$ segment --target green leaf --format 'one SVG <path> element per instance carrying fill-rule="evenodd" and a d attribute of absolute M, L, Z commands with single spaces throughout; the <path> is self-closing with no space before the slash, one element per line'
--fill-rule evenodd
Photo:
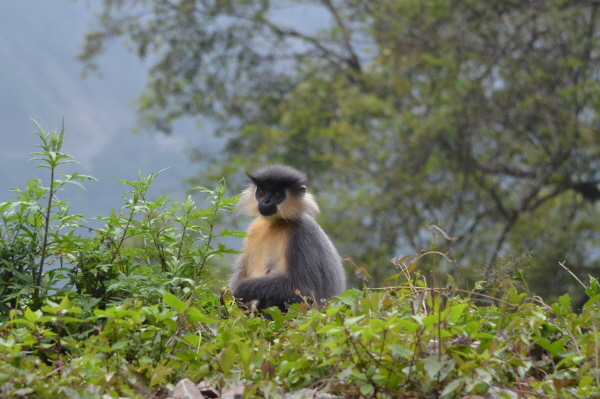
<path fill-rule="evenodd" d="M 388 348 L 391 352 L 393 356 L 399 356 L 406 359 L 411 359 L 413 356 L 413 352 L 408 349 L 404 346 L 399 344 L 393 344 L 388 346 Z"/>
<path fill-rule="evenodd" d="M 10 324 L 21 324 L 21 323 L 26 325 L 30 328 L 34 328 L 35 327 L 35 323 L 34 323 L 29 320 L 18 318 L 14 319 L 9 321 Z"/>
<path fill-rule="evenodd" d="M 570 308 L 571 304 L 571 298 L 569 294 L 565 294 L 559 297 L 559 302 L 562 306 L 562 307 L 566 309 Z"/>
<path fill-rule="evenodd" d="M 370 384 L 365 384 L 367 385 L 362 385 L 360 388 L 360 392 L 365 396 L 367 396 L 372 395 L 370 394 L 374 392 L 374 387 Z"/>
<path fill-rule="evenodd" d="M 352 305 L 358 298 L 362 298 L 364 296 L 364 292 L 360 290 L 352 288 L 336 296 L 335 297 L 345 304 L 348 305 Z"/>
<path fill-rule="evenodd" d="M 346 319 L 344 322 L 345 325 L 349 326 L 357 323 L 362 320 L 367 316 L 365 315 L 355 317 Z"/>
<path fill-rule="evenodd" d="M 600 295 L 600 284 L 598 278 L 595 278 L 590 275 L 589 274 L 590 283 L 585 289 L 586 294 L 591 298 Z"/>
<path fill-rule="evenodd" d="M 122 340 L 124 341 L 119 341 L 111 345 L 111 350 L 116 351 L 123 348 L 128 346 L 131 345 L 131 341 L 129 340 Z"/>
<path fill-rule="evenodd" d="M 38 312 L 33 312 L 28 306 L 25 310 L 24 315 L 25 319 L 26 319 L 29 321 L 34 322 L 42 315 L 41 312 L 37 311 Z"/>
<path fill-rule="evenodd" d="M 209 323 L 207 324 L 215 323 L 218 321 L 202 314 L 200 310 L 196 307 L 191 307 L 184 311 L 189 321 L 204 323 Z"/>
<path fill-rule="evenodd" d="M 163 292 L 163 302 L 179 313 L 183 313 L 186 310 L 187 304 L 182 301 L 179 299 L 174 295 L 165 290 Z"/>
<path fill-rule="evenodd" d="M 200 337 L 196 334 L 185 334 L 182 338 L 188 343 L 193 346 L 196 347 L 198 347 L 200 343 Z"/>
<path fill-rule="evenodd" d="M 459 304 L 457 305 L 453 305 L 446 309 L 442 314 L 442 319 L 446 320 L 446 316 L 448 322 L 453 323 L 453 324 L 458 322 L 463 313 L 466 308 L 467 304 Z"/>
<path fill-rule="evenodd" d="M 461 386 L 463 382 L 462 379 L 454 379 L 448 384 L 446 386 L 443 390 L 441 394 L 442 398 L 443 397 L 450 394 L 454 392 Z"/>
<path fill-rule="evenodd" d="M 219 366 L 225 375 L 228 376 L 229 372 L 235 361 L 236 357 L 236 353 L 233 347 L 229 346 L 225 348 L 217 358 Z"/>
<path fill-rule="evenodd" d="M 441 358 L 437 355 L 431 355 L 426 359 L 424 364 L 424 368 L 430 380 L 435 380 L 440 372 L 444 366 L 444 357 Z"/>

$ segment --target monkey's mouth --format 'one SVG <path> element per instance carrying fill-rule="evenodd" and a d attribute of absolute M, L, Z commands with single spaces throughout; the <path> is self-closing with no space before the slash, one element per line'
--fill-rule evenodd
<path fill-rule="evenodd" d="M 277 206 L 275 205 L 271 206 L 260 206 L 258 207 L 259 213 L 263 216 L 271 216 L 277 213 Z"/>

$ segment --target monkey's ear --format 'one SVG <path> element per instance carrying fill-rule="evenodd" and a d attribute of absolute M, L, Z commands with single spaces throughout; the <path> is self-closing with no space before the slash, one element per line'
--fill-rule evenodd
<path fill-rule="evenodd" d="M 306 193 L 307 189 L 306 186 L 302 185 L 304 186 L 301 186 L 300 191 L 302 194 Z"/>
<path fill-rule="evenodd" d="M 250 173 L 246 172 L 246 174 L 250 180 L 253 184 L 258 185 L 258 184 L 255 177 Z"/>

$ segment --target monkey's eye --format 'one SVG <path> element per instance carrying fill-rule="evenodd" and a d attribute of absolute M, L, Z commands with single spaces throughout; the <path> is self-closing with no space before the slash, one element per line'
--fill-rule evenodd
<path fill-rule="evenodd" d="M 275 197 L 280 197 L 281 195 L 281 193 L 280 192 L 276 192 L 274 193 Z"/>
<path fill-rule="evenodd" d="M 266 193 L 262 190 L 259 190 L 258 192 L 259 196 L 262 196 Z"/>

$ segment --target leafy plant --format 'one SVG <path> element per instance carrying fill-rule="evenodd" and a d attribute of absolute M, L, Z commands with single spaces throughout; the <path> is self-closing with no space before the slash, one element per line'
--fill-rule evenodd
<path fill-rule="evenodd" d="M 207 195 L 211 205 L 203 210 L 189 196 L 182 203 L 163 197 L 150 201 L 149 190 L 158 173 L 121 183 L 129 186 L 123 208 L 102 219 L 105 226 L 84 237 L 76 234 L 84 222 L 80 215 L 69 215 L 67 203 L 55 198 L 59 188 L 86 177 L 68 175 L 62 180 L 55 179 L 56 167 L 71 159 L 59 151 L 63 135 L 52 136 L 39 132 L 43 150 L 36 153 L 51 173 L 51 188 L 44 188 L 39 180 L 31 180 L 24 191 L 17 190 L 17 200 L 0 204 L 2 219 L 0 240 L 3 318 L 0 322 L 0 397 L 5 398 L 99 398 L 114 397 L 147 398 L 166 397 L 180 379 L 205 380 L 218 389 L 244 384 L 244 397 L 280 398 L 284 392 L 307 388 L 358 398 L 428 398 L 453 399 L 468 396 L 580 399 L 600 396 L 600 285 L 594 276 L 587 286 L 579 280 L 589 299 L 579 314 L 572 311 L 570 295 L 561 295 L 555 303 L 545 303 L 538 297 L 518 291 L 516 281 L 505 277 L 490 295 L 455 287 L 435 288 L 418 271 L 432 262 L 427 257 L 446 258 L 444 254 L 433 250 L 393 261 L 400 273 L 390 276 L 390 287 L 351 289 L 330 300 L 325 309 L 311 309 L 306 303 L 294 304 L 286 314 L 275 308 L 266 310 L 273 320 L 245 313 L 227 290 L 218 296 L 206 281 L 223 255 L 232 252 L 217 241 L 224 237 L 244 234 L 216 228 L 219 214 L 232 208 L 234 199 L 224 198 L 224 181 L 213 190 L 198 188 Z M 70 282 L 61 288 L 52 285 L 60 276 Z M 355 266 L 361 279 L 370 276 L 366 268 Z M 478 306 L 478 296 L 491 301 L 491 306 Z"/>
<path fill-rule="evenodd" d="M 198 187 L 192 190 L 206 194 L 210 207 L 200 208 L 190 194 L 182 203 L 162 197 L 152 201 L 148 198 L 151 185 L 160 172 L 145 177 L 140 174 L 137 181 L 119 180 L 119 184 L 131 187 L 125 195 L 125 206 L 118 212 L 112 211 L 109 217 L 97 217 L 106 224 L 100 229 L 86 228 L 83 216 L 69 213 L 69 203 L 58 198 L 57 194 L 69 183 L 83 188 L 80 182 L 94 177 L 77 174 L 60 174 L 58 168 L 64 164 L 76 162 L 72 157 L 61 152 L 64 136 L 64 128 L 59 132 L 46 133 L 36 122 L 40 150 L 34 153 L 38 166 L 50 170 L 48 187 L 39 179 L 30 179 L 25 190 L 14 189 L 18 199 L 0 203 L 0 318 L 6 320 L 9 309 L 39 309 L 47 299 L 72 295 L 87 311 L 96 305 L 102 307 L 131 298 L 141 299 L 148 303 L 158 303 L 164 289 L 186 296 L 206 297 L 210 281 L 206 279 L 212 274 L 217 263 L 226 254 L 236 252 L 224 246 L 219 240 L 228 236 L 239 237 L 244 233 L 227 230 L 215 231 L 215 223 L 222 212 L 230 211 L 237 198 L 225 198 L 226 185 L 223 179 L 214 190 Z"/>
<path fill-rule="evenodd" d="M 161 299 L 163 288 L 187 296 L 207 289 L 207 283 L 202 279 L 214 271 L 209 267 L 217 266 L 215 262 L 226 254 L 235 252 L 217 241 L 228 236 L 239 237 L 244 233 L 226 230 L 215 232 L 215 224 L 220 212 L 230 211 L 237 198 L 224 198 L 226 186 L 223 179 L 213 191 L 200 187 L 193 189 L 207 194 L 212 205 L 208 208 L 199 208 L 190 194 L 183 203 L 162 197 L 153 201 L 148 199 L 148 191 L 159 172 L 145 177 L 139 176 L 137 181 L 119 180 L 119 184 L 129 185 L 132 189 L 125 194 L 125 205 L 119 213 L 112 212 L 109 217 L 100 217 L 105 223 L 105 227 L 96 230 L 92 248 L 86 248 L 71 256 L 71 262 L 76 266 L 70 278 L 80 294 L 88 292 L 101 295 L 104 304 L 111 301 L 119 302 L 127 298 L 137 297 L 146 301 L 155 302 Z"/>
<path fill-rule="evenodd" d="M 48 187 L 44 187 L 41 180 L 33 179 L 29 181 L 25 190 L 15 189 L 17 200 L 0 203 L 0 277 L 0 311 L 16 307 L 19 300 L 25 305 L 31 304 L 35 308 L 39 308 L 50 291 L 56 291 L 58 281 L 63 280 L 68 269 L 64 262 L 64 253 L 68 253 L 70 247 L 81 239 L 72 235 L 73 231 L 79 227 L 79 223 L 83 220 L 81 215 L 70 215 L 68 203 L 59 199 L 57 195 L 68 183 L 84 188 L 79 182 L 93 177 L 75 173 L 70 175 L 62 174 L 62 179 L 57 178 L 59 165 L 76 162 L 71 156 L 61 153 L 64 136 L 64 124 L 60 132 L 46 133 L 36 121 L 37 130 L 35 134 L 40 138 L 39 151 L 34 152 L 35 160 L 40 161 L 38 168 L 46 168 L 50 173 Z"/>
<path fill-rule="evenodd" d="M 308 387 L 349 397 L 372 398 L 458 398 L 465 394 L 505 397 L 512 392 L 527 397 L 562 398 L 594 397 L 600 394 L 598 352 L 600 310 L 596 304 L 587 306 L 581 314 L 571 313 L 569 296 L 565 296 L 551 306 L 510 289 L 494 306 L 480 307 L 450 291 L 408 284 L 382 289 L 350 290 L 333 299 L 322 312 L 295 304 L 286 315 L 274 308 L 272 321 L 246 315 L 229 299 L 225 299 L 212 316 L 188 299 L 181 299 L 164 290 L 160 304 L 148 306 L 137 300 L 93 311 L 91 316 L 81 318 L 84 312 L 65 296 L 58 302 L 49 301 L 39 310 L 12 311 L 10 322 L 0 325 L 0 390 L 7 398 L 26 394 L 32 397 L 99 397 L 104 394 L 143 398 L 171 389 L 178 379 L 207 380 L 217 387 L 245 384 L 245 397 L 279 398 L 282 392 Z M 82 333 L 82 326 L 93 326 Z"/>

